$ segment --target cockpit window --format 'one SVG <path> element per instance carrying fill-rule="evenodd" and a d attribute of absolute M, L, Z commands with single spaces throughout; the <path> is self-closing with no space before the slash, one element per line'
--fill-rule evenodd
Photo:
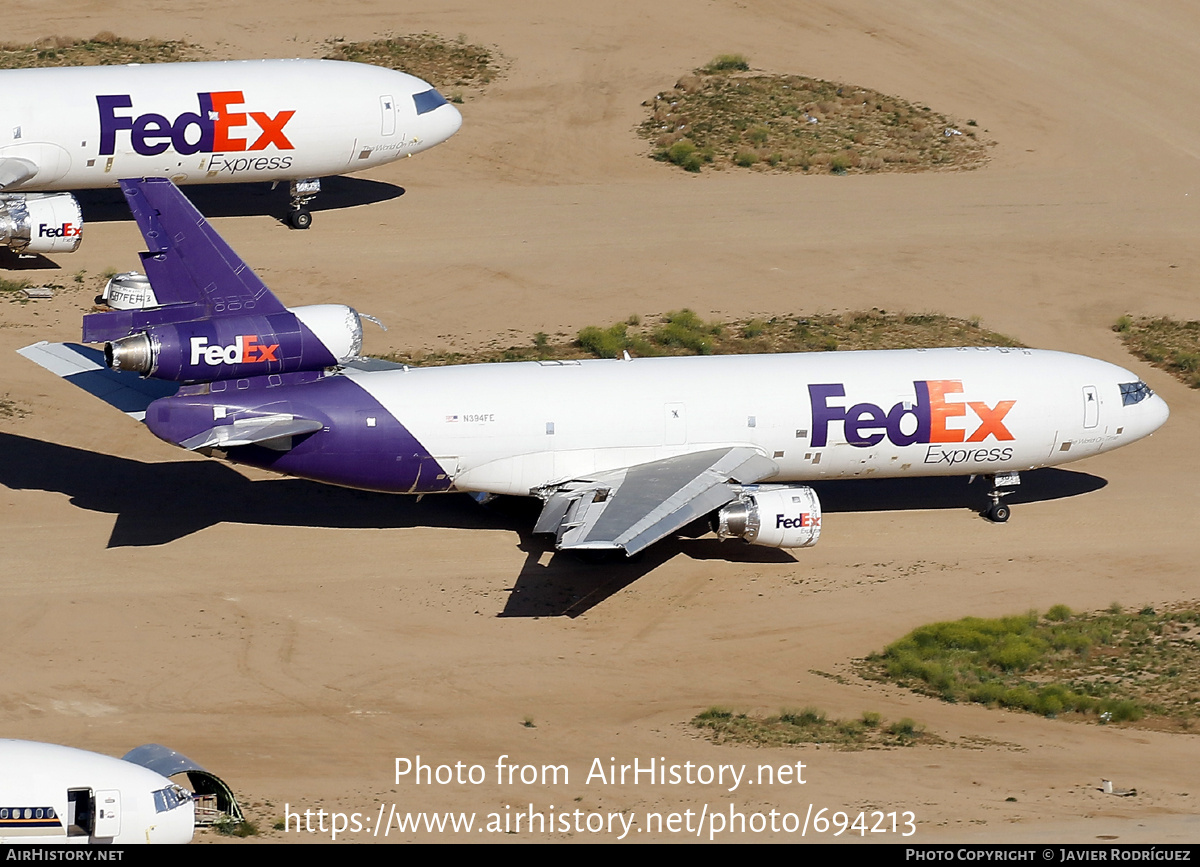
<path fill-rule="evenodd" d="M 418 115 L 424 114 L 437 108 L 447 103 L 447 100 L 435 89 L 432 89 L 413 95 L 413 99 L 416 109 Z"/>
<path fill-rule="evenodd" d="M 1139 380 L 1138 382 L 1124 383 L 1119 385 L 1123 405 L 1127 406 L 1138 403 L 1147 398 L 1153 395 L 1152 390 L 1143 382 Z"/>
<path fill-rule="evenodd" d="M 154 791 L 153 795 L 156 812 L 167 812 L 188 803 L 192 798 L 191 794 L 179 786 L 173 785 L 166 788 Z"/>

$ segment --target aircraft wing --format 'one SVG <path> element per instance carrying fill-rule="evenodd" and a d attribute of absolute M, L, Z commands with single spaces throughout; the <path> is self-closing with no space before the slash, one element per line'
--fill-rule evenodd
<path fill-rule="evenodd" d="M 30 160 L 14 157 L 0 158 L 0 190 L 4 190 L 30 179 L 38 173 L 38 166 Z"/>
<path fill-rule="evenodd" d="M 246 314 L 265 315 L 282 312 L 287 309 L 168 178 L 121 180 L 119 184 L 150 250 L 139 255 L 160 307 L 147 310 L 121 310 L 85 315 L 83 342 L 94 343 L 115 339 L 151 325 Z"/>
<path fill-rule="evenodd" d="M 779 466 L 753 448 L 740 446 L 707 450 L 646 463 L 558 485 L 547 499 L 533 532 L 556 534 L 556 547 L 561 550 L 623 550 L 630 557 L 662 538 L 734 500 L 739 493 L 734 484 L 751 484 L 776 475 Z"/>
<path fill-rule="evenodd" d="M 103 354 L 100 350 L 76 344 L 40 342 L 17 350 L 19 354 L 106 402 L 139 421 L 144 420 L 146 409 L 153 400 L 173 394 L 178 390 L 178 383 L 161 380 L 143 379 L 135 373 L 113 371 L 104 364 Z"/>

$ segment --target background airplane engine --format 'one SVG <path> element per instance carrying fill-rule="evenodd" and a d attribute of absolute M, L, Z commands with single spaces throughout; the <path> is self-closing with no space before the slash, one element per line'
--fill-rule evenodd
<path fill-rule="evenodd" d="M 738 500 L 722 508 L 715 516 L 715 529 L 719 538 L 741 538 L 749 544 L 780 548 L 809 547 L 815 545 L 819 537 L 821 516 L 819 501 L 815 491 L 808 486 L 782 487 L 764 487 L 746 490 Z"/>
<path fill-rule="evenodd" d="M 83 223 L 80 206 L 75 197 L 68 193 L 43 195 L 0 194 L 0 243 L 20 253 L 36 254 L 74 252 L 81 242 Z"/>
<path fill-rule="evenodd" d="M 315 305 L 262 316 L 244 315 L 151 326 L 137 333 L 105 343 L 105 362 L 112 370 L 137 372 L 145 377 L 183 382 L 209 381 L 324 369 L 358 357 L 362 344 L 362 326 L 356 310 L 344 305 Z"/>

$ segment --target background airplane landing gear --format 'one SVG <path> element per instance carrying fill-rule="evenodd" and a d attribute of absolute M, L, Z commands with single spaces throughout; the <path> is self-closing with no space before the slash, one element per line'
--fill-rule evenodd
<path fill-rule="evenodd" d="M 314 199 L 321 189 L 319 179 L 301 179 L 289 181 L 289 189 L 292 209 L 288 217 L 289 225 L 298 230 L 305 230 L 311 226 L 312 216 L 306 205 Z"/>
<path fill-rule="evenodd" d="M 991 477 L 992 485 L 992 490 L 987 493 L 990 503 L 987 509 L 983 512 L 983 516 L 994 523 L 1004 523 L 1008 521 L 1012 510 L 1001 502 L 1001 497 L 1011 493 L 1011 490 L 1001 490 L 1001 488 L 1009 488 L 1020 484 L 1019 472 L 999 473 Z"/>

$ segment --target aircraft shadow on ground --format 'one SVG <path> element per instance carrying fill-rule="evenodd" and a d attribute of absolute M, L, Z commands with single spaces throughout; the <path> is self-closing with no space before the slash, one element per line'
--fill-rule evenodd
<path fill-rule="evenodd" d="M 61 265 L 40 254 L 20 254 L 8 247 L 0 248 L 0 269 L 13 271 L 28 270 L 62 270 Z"/>
<path fill-rule="evenodd" d="M 149 463 L 0 432 L 0 483 L 12 490 L 43 490 L 65 494 L 77 508 L 116 515 L 108 548 L 162 545 L 220 523 L 319 528 L 398 529 L 421 527 L 506 530 L 515 534 L 526 557 L 500 617 L 578 616 L 676 556 L 756 563 L 795 563 L 787 551 L 707 538 L 671 537 L 651 546 L 640 558 L 586 562 L 570 554 L 552 554 L 552 540 L 530 533 L 541 505 L 532 498 L 501 498 L 485 509 L 465 495 L 430 496 L 418 503 L 415 497 L 352 490 L 291 478 L 251 481 L 228 465 L 214 460 Z M 983 509 L 987 485 L 969 485 L 964 477 L 924 479 L 886 479 L 814 482 L 825 513 L 918 509 Z M 1022 483 L 1005 502 L 1015 504 L 1077 496 L 1104 487 L 1106 480 L 1085 473 L 1059 469 L 1043 469 L 1022 474 Z"/>
<path fill-rule="evenodd" d="M 281 182 L 273 191 L 270 183 L 247 183 L 190 185 L 183 188 L 185 194 L 202 214 L 209 217 L 268 215 L 283 223 L 290 208 L 287 182 Z M 322 191 L 307 207 L 313 212 L 332 211 L 395 199 L 405 194 L 405 189 L 394 184 L 362 178 L 335 176 L 321 179 Z M 116 188 L 78 191 L 74 194 L 80 203 L 85 226 L 90 222 L 132 221 L 132 215 L 121 191 Z"/>

